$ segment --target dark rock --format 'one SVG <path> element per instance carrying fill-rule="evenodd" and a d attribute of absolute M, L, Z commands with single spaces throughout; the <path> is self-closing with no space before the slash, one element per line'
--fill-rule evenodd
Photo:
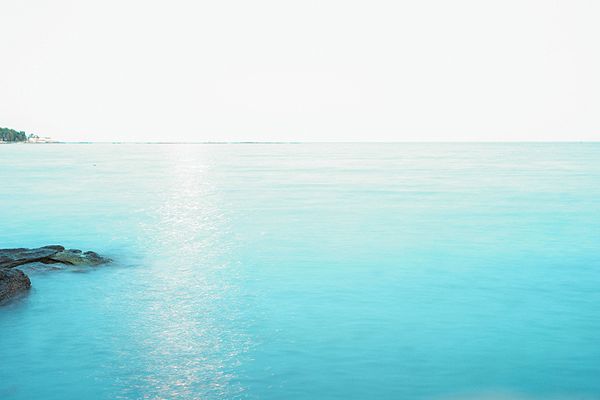
<path fill-rule="evenodd" d="M 30 279 L 22 271 L 15 269 L 0 269 L 0 304 L 11 298 L 29 289 L 31 285 Z"/>
<path fill-rule="evenodd" d="M 88 265 L 95 266 L 112 261 L 109 259 L 101 256 L 94 252 L 88 251 L 83 254 L 81 250 L 75 249 L 65 250 L 64 246 L 55 245 L 32 249 L 23 248 L 11 249 L 0 249 L 0 268 L 11 268 L 35 262 L 40 262 L 46 264 L 52 264 L 59 263 L 69 265 Z"/>
<path fill-rule="evenodd" d="M 90 263 L 90 264 L 95 265 L 102 264 L 111 261 L 101 256 L 95 252 L 91 251 L 85 251 L 87 252 L 83 253 L 86 258 Z"/>
<path fill-rule="evenodd" d="M 57 262 L 69 265 L 87 265 L 94 266 L 109 262 L 110 260 L 101 256 L 94 252 L 90 251 L 83 253 L 79 250 L 71 250 L 73 249 L 55 253 L 47 258 L 52 262 Z"/>
<path fill-rule="evenodd" d="M 64 247 L 55 245 L 32 249 L 21 248 L 11 249 L 0 249 L 0 268 L 13 268 L 20 265 L 35 262 L 42 262 L 49 257 L 59 252 L 64 251 Z"/>

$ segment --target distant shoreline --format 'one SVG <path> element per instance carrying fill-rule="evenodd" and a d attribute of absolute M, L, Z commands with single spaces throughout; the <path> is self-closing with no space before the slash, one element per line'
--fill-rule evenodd
<path fill-rule="evenodd" d="M 297 141 L 269 141 L 265 142 L 259 141 L 218 141 L 196 142 L 138 142 L 100 141 L 96 142 L 88 141 L 55 141 L 41 142 L 18 141 L 12 142 L 0 141 L 0 145 L 52 145 L 79 144 L 94 145 L 92 144 L 113 145 L 179 145 L 183 144 L 190 145 L 237 145 L 242 144 L 246 145 L 285 144 L 364 144 L 429 144 L 448 144 L 452 145 L 471 144 L 600 144 L 600 140 L 589 140 L 587 141 L 401 141 L 385 142 L 381 141 L 367 142 L 337 142 L 339 141 L 325 142 Z"/>

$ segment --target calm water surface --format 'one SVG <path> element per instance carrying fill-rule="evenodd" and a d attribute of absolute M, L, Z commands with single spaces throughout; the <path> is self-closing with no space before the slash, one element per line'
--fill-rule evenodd
<path fill-rule="evenodd" d="M 32 292 L 0 309 L 0 399 L 9 399 L 483 399 L 600 399 L 600 144 L 275 144 L 265 145 L 0 145 L 0 248 L 57 244 L 101 252 L 115 259 L 114 264 L 88 272 L 31 272 Z"/>

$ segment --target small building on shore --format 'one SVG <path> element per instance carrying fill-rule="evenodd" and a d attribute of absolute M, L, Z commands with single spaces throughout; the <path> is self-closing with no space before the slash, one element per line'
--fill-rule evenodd
<path fill-rule="evenodd" d="M 31 137 L 26 141 L 29 143 L 57 143 L 57 141 L 49 137 L 39 137 L 33 136 L 35 137 Z"/>

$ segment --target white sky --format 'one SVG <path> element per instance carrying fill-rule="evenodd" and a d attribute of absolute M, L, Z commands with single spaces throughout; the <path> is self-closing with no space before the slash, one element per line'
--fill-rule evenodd
<path fill-rule="evenodd" d="M 199 1 L 99 0 L 95 1 L 37 0 L 0 0 L 0 125 L 65 140 L 126 141 L 281 141 L 524 140 L 600 140 L 600 0 L 429 0 L 395 1 L 305 0 Z"/>

